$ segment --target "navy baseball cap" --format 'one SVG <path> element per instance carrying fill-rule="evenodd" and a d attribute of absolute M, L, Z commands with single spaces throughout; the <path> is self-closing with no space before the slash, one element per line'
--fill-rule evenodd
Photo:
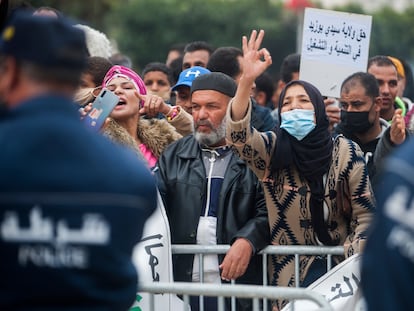
<path fill-rule="evenodd" d="M 83 31 L 74 27 L 67 19 L 62 17 L 58 19 L 46 16 L 32 16 L 29 12 L 19 11 L 13 14 L 5 25 L 0 38 L 0 53 L 12 56 L 19 60 L 24 60 L 43 67 L 52 68 L 59 68 L 77 71 L 81 71 L 85 67 L 88 54 L 85 39 L 85 35 Z"/>
<path fill-rule="evenodd" d="M 198 66 L 194 66 L 185 70 L 180 73 L 179 78 L 176 84 L 172 87 L 172 91 L 176 91 L 179 86 L 186 86 L 191 87 L 193 80 L 199 76 L 205 74 L 210 73 L 210 70 L 207 69 L 203 67 Z"/>

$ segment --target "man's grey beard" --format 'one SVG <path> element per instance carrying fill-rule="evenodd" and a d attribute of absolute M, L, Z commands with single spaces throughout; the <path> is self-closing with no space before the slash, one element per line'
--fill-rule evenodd
<path fill-rule="evenodd" d="M 194 124 L 194 136 L 197 141 L 202 145 L 211 146 L 215 145 L 225 138 L 226 122 L 226 118 L 224 117 L 221 123 L 217 128 L 213 128 L 212 131 L 208 134 L 198 132 L 196 128 L 197 124 Z"/>

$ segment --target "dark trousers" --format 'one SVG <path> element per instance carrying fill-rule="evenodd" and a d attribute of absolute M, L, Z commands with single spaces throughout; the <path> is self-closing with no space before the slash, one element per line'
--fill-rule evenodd
<path fill-rule="evenodd" d="M 218 310 L 218 306 L 217 305 L 218 301 L 217 297 L 211 297 L 203 296 L 204 302 L 204 311 L 216 311 Z M 198 296 L 190 296 L 190 299 L 191 311 L 200 311 L 199 298 Z"/>
<path fill-rule="evenodd" d="M 327 272 L 327 258 L 317 257 L 313 263 L 312 263 L 304 280 L 301 284 L 300 287 L 307 287 Z M 335 265 L 333 261 L 332 262 L 332 269 L 334 265 Z"/>

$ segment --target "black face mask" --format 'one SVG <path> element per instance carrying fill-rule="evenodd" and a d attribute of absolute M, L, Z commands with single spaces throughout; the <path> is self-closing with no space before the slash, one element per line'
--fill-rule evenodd
<path fill-rule="evenodd" d="M 341 112 L 341 127 L 346 131 L 350 133 L 363 133 L 370 129 L 374 124 L 369 121 L 369 111 L 361 112 L 350 112 L 343 110 Z"/>

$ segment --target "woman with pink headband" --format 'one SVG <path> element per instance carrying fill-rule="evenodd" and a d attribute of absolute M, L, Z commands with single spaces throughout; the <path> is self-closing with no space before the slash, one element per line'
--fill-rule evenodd
<path fill-rule="evenodd" d="M 104 135 L 117 142 L 139 150 L 147 162 L 150 168 L 154 166 L 159 156 L 167 145 L 192 131 L 192 117 L 177 106 L 173 107 L 166 104 L 160 96 L 147 94 L 144 82 L 138 74 L 129 68 L 117 65 L 109 70 L 103 80 L 102 86 L 115 93 L 119 98 L 119 102 L 110 115 L 110 119 L 103 131 Z M 165 119 L 159 119 L 155 117 L 160 113 L 164 114 Z"/>
<path fill-rule="evenodd" d="M 172 125 L 180 125 L 187 124 L 187 131 L 192 131 L 192 116 L 166 104 L 160 96 L 148 94 L 143 81 L 139 75 L 129 68 L 114 65 L 107 73 L 101 86 L 115 93 L 119 98 L 119 102 L 110 115 L 109 121 L 104 128 L 103 133 L 115 142 L 123 144 L 133 148 L 139 156 L 144 158 L 150 168 L 154 167 L 159 156 L 170 143 L 182 137 Z M 160 195 L 158 194 L 157 208 L 145 226 L 143 233 L 143 240 L 134 250 L 133 256 L 140 278 L 149 282 L 153 281 L 151 268 L 143 263 L 148 256 L 145 250 L 148 246 L 151 239 L 145 241 L 144 239 L 156 234 L 161 236 L 159 242 L 166 246 L 157 254 L 157 259 L 162 266 L 168 266 L 169 271 L 172 271 L 172 259 L 169 221 Z M 165 306 L 173 303 L 181 306 L 182 302 L 174 295 L 163 298 L 157 297 L 154 302 L 157 310 L 171 309 Z M 148 303 L 149 296 L 145 293 L 138 292 L 139 295 L 145 297 L 144 301 L 139 304 L 144 310 Z M 160 281 L 169 282 L 173 280 L 171 275 L 165 273 L 160 276 Z M 166 117 L 162 120 L 155 117 L 162 112 Z"/>

